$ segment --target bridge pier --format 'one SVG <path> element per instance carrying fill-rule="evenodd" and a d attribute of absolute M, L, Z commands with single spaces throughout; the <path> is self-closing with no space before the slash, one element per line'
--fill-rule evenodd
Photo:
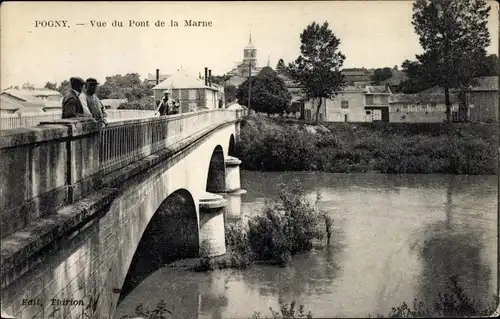
<path fill-rule="evenodd" d="M 223 255 L 226 253 L 225 237 L 224 214 L 225 208 L 227 205 L 227 201 L 221 195 L 206 192 L 201 195 L 199 202 L 200 222 L 199 238 L 200 242 L 200 257 L 211 257 Z"/>
<path fill-rule="evenodd" d="M 239 219 L 241 216 L 241 196 L 246 193 L 246 190 L 241 189 L 241 185 L 240 172 L 239 166 L 242 162 L 237 157 L 228 156 L 225 161 L 226 167 L 226 186 L 225 197 L 228 202 L 228 206 L 226 210 L 226 216 L 230 219 Z"/>

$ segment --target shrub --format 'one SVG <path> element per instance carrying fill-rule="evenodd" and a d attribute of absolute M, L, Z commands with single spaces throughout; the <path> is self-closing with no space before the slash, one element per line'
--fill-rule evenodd
<path fill-rule="evenodd" d="M 256 259 L 270 261 L 277 264 L 283 265 L 288 263 L 292 255 L 312 249 L 312 244 L 314 239 L 320 239 L 322 234 L 318 227 L 320 215 L 305 197 L 305 193 L 300 183 L 296 179 L 290 189 L 283 183 L 279 184 L 278 193 L 279 200 L 268 204 L 265 208 L 262 214 L 256 216 L 250 219 L 248 223 L 248 243 L 252 252 Z"/>

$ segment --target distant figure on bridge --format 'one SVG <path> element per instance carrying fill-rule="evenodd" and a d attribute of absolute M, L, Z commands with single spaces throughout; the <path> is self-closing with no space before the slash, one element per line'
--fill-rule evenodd
<path fill-rule="evenodd" d="M 84 108 L 79 98 L 85 83 L 83 79 L 78 77 L 71 77 L 70 82 L 71 88 L 66 92 L 62 102 L 62 118 L 65 119 L 71 118 L 92 117 L 90 110 L 86 107 Z"/>
<path fill-rule="evenodd" d="M 173 101 L 171 100 L 169 96 L 169 92 L 165 92 L 164 95 L 164 96 L 161 101 L 158 108 L 155 113 L 155 114 L 159 112 L 160 116 L 165 116 L 170 114 L 172 110 L 173 105 Z"/>
<path fill-rule="evenodd" d="M 102 124 L 107 124 L 108 122 L 106 118 L 106 114 L 105 109 L 102 103 L 96 95 L 97 86 L 99 84 L 96 79 L 92 78 L 88 78 L 85 83 L 85 90 L 80 94 L 79 98 L 81 102 L 84 109 L 88 108 L 91 114 L 94 119 Z"/>

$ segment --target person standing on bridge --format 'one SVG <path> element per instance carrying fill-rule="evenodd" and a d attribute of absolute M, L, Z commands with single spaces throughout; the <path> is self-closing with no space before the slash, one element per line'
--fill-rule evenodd
<path fill-rule="evenodd" d="M 106 115 L 105 109 L 102 103 L 96 95 L 97 86 L 99 84 L 96 79 L 92 78 L 88 78 L 85 83 L 85 91 L 80 94 L 79 98 L 82 105 L 84 109 L 87 108 L 89 109 L 91 114 L 94 119 L 104 125 L 108 123 L 106 118 L 107 114 Z"/>
<path fill-rule="evenodd" d="M 78 77 L 71 77 L 70 82 L 71 88 L 66 92 L 62 102 L 62 119 L 75 118 L 79 118 L 92 117 L 90 110 L 86 107 L 84 108 L 79 98 L 85 83 L 84 80 Z"/>
<path fill-rule="evenodd" d="M 164 96 L 161 101 L 158 108 L 155 113 L 155 114 L 159 112 L 160 116 L 165 116 L 170 114 L 172 110 L 173 102 L 170 98 L 169 96 L 169 92 L 166 92 L 165 91 Z"/>

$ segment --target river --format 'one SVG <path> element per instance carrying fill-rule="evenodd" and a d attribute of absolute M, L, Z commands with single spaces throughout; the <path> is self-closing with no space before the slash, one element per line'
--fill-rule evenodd
<path fill-rule="evenodd" d="M 320 207 L 328 212 L 334 221 L 331 245 L 319 244 L 310 252 L 295 256 L 290 266 L 285 268 L 259 265 L 245 270 L 228 269 L 205 273 L 195 273 L 167 266 L 153 273 L 134 289 L 118 307 L 116 319 L 126 314 L 133 315 L 137 305 L 142 304 L 153 309 L 161 300 L 165 300 L 167 308 L 173 310 L 173 318 L 251 318 L 255 310 L 269 316 L 269 307 L 279 310 L 278 299 L 303 305 L 306 311 L 311 310 L 315 318 L 326 317 L 364 317 L 368 315 L 387 314 L 392 307 L 417 298 L 427 303 L 435 299 L 437 292 L 449 292 L 449 275 L 457 275 L 466 292 L 481 302 L 489 302 L 497 287 L 497 176 L 346 174 L 288 172 L 275 173 L 241 171 L 242 187 L 248 191 L 242 198 L 242 214 L 254 215 L 267 199 L 275 196 L 278 182 L 290 183 L 294 178 L 299 179 L 312 200 L 318 190 L 322 196 Z"/>

